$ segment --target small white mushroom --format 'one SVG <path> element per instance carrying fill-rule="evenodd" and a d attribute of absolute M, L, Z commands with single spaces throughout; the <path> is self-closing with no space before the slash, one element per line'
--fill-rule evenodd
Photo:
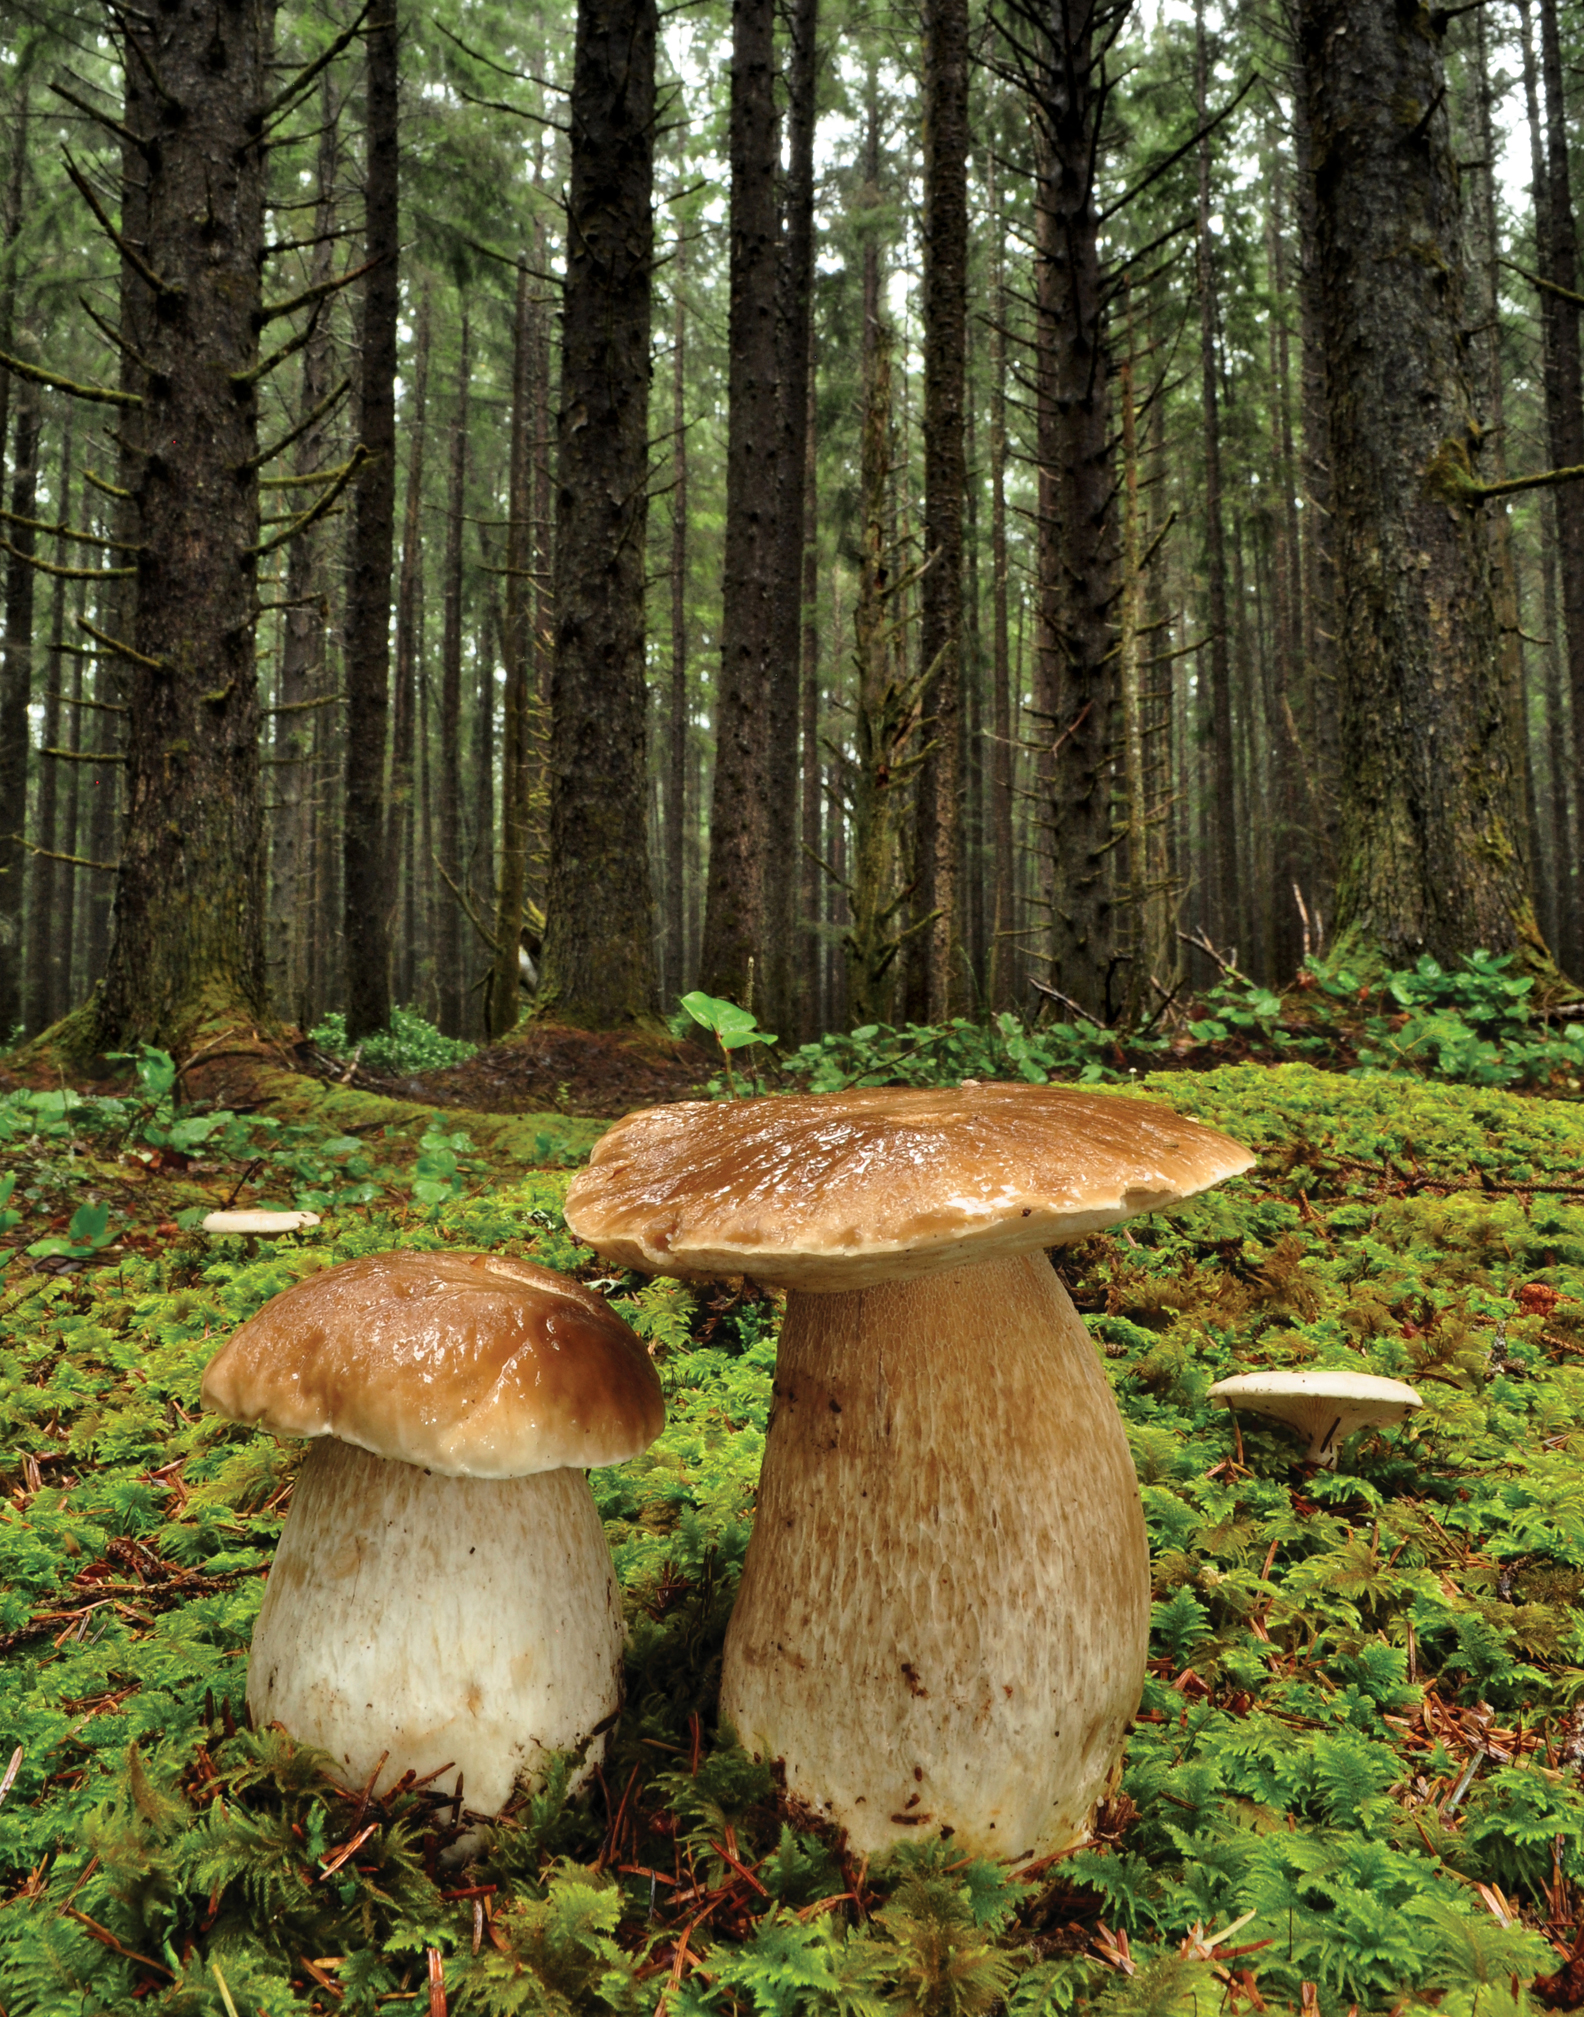
<path fill-rule="evenodd" d="M 1305 1441 L 1304 1462 L 1335 1470 L 1342 1441 L 1365 1425 L 1391 1426 L 1424 1403 L 1415 1389 L 1399 1381 L 1340 1368 L 1293 1371 L 1261 1370 L 1231 1377 L 1212 1386 L 1208 1396 L 1231 1409 L 1251 1412 L 1284 1424 Z"/>
<path fill-rule="evenodd" d="M 296 1232 L 321 1223 L 319 1215 L 309 1211 L 259 1209 L 221 1210 L 209 1213 L 202 1222 L 202 1230 L 211 1234 L 273 1238 Z"/>
<path fill-rule="evenodd" d="M 530 1263 L 488 1254 L 401 1252 L 357 1258 L 308 1279 L 266 1303 L 209 1364 L 201 1390 L 207 1409 L 290 1436 L 316 1438 L 300 1472 L 254 1635 L 246 1696 L 256 1724 L 275 1723 L 336 1756 L 352 1785 L 451 1768 L 463 1773 L 466 1806 L 477 1815 L 498 1813 L 520 1779 L 538 1784 L 553 1752 L 583 1748 L 583 1776 L 594 1769 L 620 1702 L 621 1611 L 610 1553 L 584 1472 L 638 1455 L 661 1432 L 665 1407 L 645 1346 L 595 1291 Z"/>

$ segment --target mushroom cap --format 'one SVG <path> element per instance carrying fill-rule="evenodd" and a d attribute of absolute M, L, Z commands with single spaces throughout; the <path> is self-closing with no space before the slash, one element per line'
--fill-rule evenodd
<path fill-rule="evenodd" d="M 203 1404 L 214 1412 L 291 1437 L 332 1436 L 378 1455 L 452 1477 L 503 1478 L 566 1467 L 596 1467 L 636 1457 L 665 1424 L 659 1379 L 642 1343 L 596 1291 L 526 1261 L 479 1253 L 401 1251 L 352 1259 L 296 1284 L 271 1300 L 239 1329 L 208 1366 L 202 1385 Z"/>
<path fill-rule="evenodd" d="M 279 1236 L 322 1223 L 319 1215 L 309 1211 L 257 1209 L 222 1210 L 209 1213 L 202 1222 L 202 1230 L 212 1234 Z"/>
<path fill-rule="evenodd" d="M 793 1289 L 840 1293 L 1051 1246 L 1185 1198 L 1253 1165 L 1253 1155 L 1230 1139 L 1159 1104 L 1050 1086 L 971 1082 L 951 1089 L 857 1089 L 830 1094 L 671 1104 L 629 1114 L 606 1133 L 567 1192 L 567 1225 L 606 1259 L 647 1272 L 696 1280 L 738 1275 Z"/>
<path fill-rule="evenodd" d="M 1341 1368 L 1311 1368 L 1297 1371 L 1261 1370 L 1230 1377 L 1210 1387 L 1208 1398 L 1285 1423 L 1309 1439 L 1312 1451 L 1333 1447 L 1364 1424 L 1391 1425 L 1423 1405 L 1420 1394 L 1404 1382 Z"/>

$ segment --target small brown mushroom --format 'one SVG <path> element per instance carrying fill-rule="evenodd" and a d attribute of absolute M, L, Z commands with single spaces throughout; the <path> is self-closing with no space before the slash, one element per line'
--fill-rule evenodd
<path fill-rule="evenodd" d="M 1344 1368 L 1308 1369 L 1295 1371 L 1261 1370 L 1231 1377 L 1211 1386 L 1208 1397 L 1233 1410 L 1244 1410 L 1282 1423 L 1306 1442 L 1303 1461 L 1321 1468 L 1336 1469 L 1341 1444 L 1359 1427 L 1394 1424 L 1424 1404 L 1417 1391 L 1405 1383 Z"/>
<path fill-rule="evenodd" d="M 246 1696 L 256 1724 L 275 1722 L 336 1756 L 354 1784 L 367 1783 L 385 1754 L 384 1780 L 456 1767 L 473 1813 L 499 1812 L 519 1779 L 538 1780 L 554 1751 L 583 1749 L 585 1774 L 596 1764 L 620 1700 L 621 1613 L 611 1558 L 584 1471 L 637 1456 L 659 1433 L 665 1419 L 658 1379 L 642 1343 L 595 1291 L 529 1263 L 489 1254 L 404 1252 L 353 1259 L 297 1284 L 266 1304 L 213 1359 L 203 1379 L 204 1406 L 229 1418 L 314 1440 L 300 1471 L 253 1640 Z"/>
<path fill-rule="evenodd" d="M 670 1105 L 627 1116 L 605 1135 L 567 1195 L 567 1223 L 609 1261 L 690 1280 L 738 1274 L 788 1291 L 755 1525 L 725 1652 L 721 1712 L 749 1748 L 784 1763 L 788 1790 L 842 1826 L 859 1853 L 946 1826 L 965 1853 L 1053 1852 L 1078 1839 L 1113 1767 L 1142 1686 L 1149 1620 L 1148 1552 L 1137 1483 L 1121 1421 L 1095 1349 L 1043 1249 L 1187 1196 L 1252 1163 L 1239 1145 L 1156 1104 L 1059 1088 L 988 1084 L 940 1090 L 861 1090 L 829 1095 Z"/>

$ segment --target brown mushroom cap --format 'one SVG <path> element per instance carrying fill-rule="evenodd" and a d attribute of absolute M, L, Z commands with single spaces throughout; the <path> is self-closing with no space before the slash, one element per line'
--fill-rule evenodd
<path fill-rule="evenodd" d="M 569 1190 L 565 1210 L 572 1231 L 610 1261 L 644 1271 L 692 1280 L 739 1274 L 800 1291 L 843 1292 L 1057 1244 L 1190 1196 L 1253 1165 L 1253 1155 L 1228 1138 L 1155 1103 L 1049 1086 L 973 1083 L 946 1089 L 864 1089 L 831 1094 L 672 1104 L 632 1113 L 606 1132 Z"/>
<path fill-rule="evenodd" d="M 304 1280 L 271 1300 L 232 1337 L 206 1370 L 201 1395 L 207 1409 L 293 1437 L 333 1436 L 376 1454 L 449 1476 L 502 1479 L 565 1467 L 594 1467 L 630 1459 L 650 1445 L 665 1423 L 659 1380 L 642 1343 L 596 1291 L 525 1261 L 484 1254 L 400 1251 L 351 1260 Z"/>

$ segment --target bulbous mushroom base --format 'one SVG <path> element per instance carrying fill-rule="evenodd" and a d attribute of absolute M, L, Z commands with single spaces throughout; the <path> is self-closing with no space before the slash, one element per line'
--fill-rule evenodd
<path fill-rule="evenodd" d="M 859 1853 L 948 1826 L 963 1851 L 1009 1857 L 1052 1852 L 1080 1839 L 1141 1695 L 1148 1641 L 1149 1555 L 1137 1482 L 1123 1427 L 1093 1345 L 1043 1252 L 850 1294 L 788 1296 L 756 1521 L 725 1649 L 721 1712 L 750 1751 L 784 1762 L 787 1790 L 842 1827 Z"/>
<path fill-rule="evenodd" d="M 445 1477 L 323 1437 L 311 1444 L 300 1471 L 252 1643 L 246 1700 L 257 1726 L 273 1722 L 335 1756 L 351 1785 L 366 1784 L 384 1752 L 378 1784 L 387 1788 L 410 1769 L 421 1778 L 447 1765 L 463 1773 L 465 1806 L 480 1815 L 499 1812 L 519 1779 L 539 1781 L 553 1752 L 587 1747 L 584 1777 L 604 1751 L 595 1729 L 619 1709 L 622 1617 L 610 1554 L 584 1471 L 566 1468 L 503 1481 Z"/>

